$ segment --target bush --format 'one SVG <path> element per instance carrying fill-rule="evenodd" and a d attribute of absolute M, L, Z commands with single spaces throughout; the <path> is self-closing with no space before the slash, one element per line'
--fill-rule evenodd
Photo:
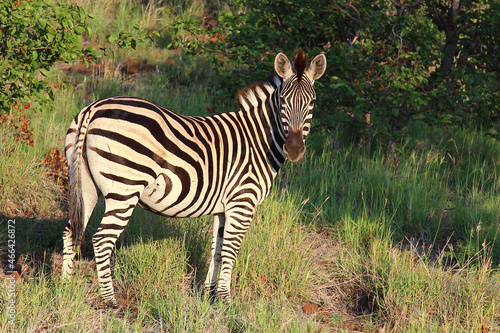
<path fill-rule="evenodd" d="M 30 118 L 26 116 L 25 112 L 28 108 L 49 112 L 53 110 L 54 92 L 51 85 L 47 82 L 47 77 L 52 66 L 58 62 L 83 61 L 86 65 L 119 48 L 135 48 L 138 42 L 142 41 L 147 37 L 157 36 L 158 32 L 152 30 L 151 35 L 146 34 L 136 25 L 129 31 L 121 31 L 108 36 L 106 46 L 98 47 L 92 45 L 82 46 L 82 37 L 90 35 L 89 21 L 92 17 L 86 14 L 83 8 L 77 5 L 49 0 L 26 0 L 22 1 L 5 1 L 0 4 L 0 86 L 0 123 L 3 127 L 2 131 L 6 137 L 33 147 L 33 131 L 30 126 Z M 65 83 L 57 82 L 59 86 Z"/>
<path fill-rule="evenodd" d="M 328 81 L 323 80 L 317 84 L 318 100 L 315 117 L 321 125 L 331 129 L 341 125 L 352 137 L 365 143 L 368 149 L 374 136 L 386 140 L 400 138 L 416 120 L 440 127 L 455 125 L 481 127 L 493 135 L 498 135 L 499 105 L 493 101 L 498 100 L 498 67 L 499 57 L 498 46 L 500 7 L 498 3 L 491 4 L 484 0 L 460 2 L 456 10 L 449 1 L 439 0 L 416 1 L 408 4 L 402 1 L 352 1 L 343 5 L 317 0 L 308 1 L 288 0 L 283 1 L 257 0 L 248 1 L 232 0 L 227 2 L 229 10 L 220 12 L 218 34 L 226 37 L 197 48 L 197 52 L 216 49 L 217 54 L 230 59 L 220 65 L 226 96 L 234 96 L 236 87 L 241 87 L 260 79 L 272 71 L 272 59 L 278 49 L 293 55 L 291 51 L 302 48 L 312 55 L 324 51 L 328 59 Z M 226 63 L 238 64 L 230 67 Z"/>
<path fill-rule="evenodd" d="M 0 5 L 0 83 L 3 88 L 0 92 L 0 113 L 8 113 L 15 107 L 23 106 L 35 102 L 44 105 L 55 96 L 49 85 L 45 83 L 45 78 L 53 64 L 58 61 L 71 61 L 83 57 L 95 58 L 95 51 L 89 48 L 82 51 L 81 41 L 81 35 L 86 32 L 87 26 L 85 20 L 87 16 L 81 7 L 62 3 L 57 4 L 46 0 L 35 0 L 31 1 L 4 1 Z"/>

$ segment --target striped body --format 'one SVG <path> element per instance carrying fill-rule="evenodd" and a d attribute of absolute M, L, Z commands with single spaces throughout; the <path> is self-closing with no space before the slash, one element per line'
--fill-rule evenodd
<path fill-rule="evenodd" d="M 115 97 L 98 101 L 83 109 L 75 118 L 68 129 L 65 146 L 70 172 L 71 191 L 70 206 L 70 220 L 64 232 L 63 277 L 68 277 L 72 272 L 75 247 L 81 243 L 84 230 L 99 196 L 104 195 L 106 208 L 101 224 L 93 238 L 97 272 L 102 296 L 107 303 L 116 306 L 111 277 L 110 257 L 117 239 L 126 226 L 136 205 L 160 214 L 173 217 L 195 217 L 210 214 L 214 215 L 212 258 L 205 286 L 210 291 L 225 299 L 230 299 L 231 271 L 243 237 L 249 226 L 257 205 L 263 201 L 268 194 L 275 176 L 287 157 L 292 160 L 303 154 L 304 141 L 309 131 L 312 105 L 315 96 L 312 84 L 315 78 L 304 74 L 302 78 L 290 71 L 285 76 L 276 65 L 277 58 L 275 65 L 278 75 L 244 90 L 238 96 L 240 111 L 204 117 L 183 116 L 143 100 L 129 97 Z M 302 108 L 301 115 L 295 115 L 288 111 L 294 103 Z M 306 88 L 304 92 L 297 88 L 297 79 Z M 289 88 L 289 95 L 282 95 Z"/>

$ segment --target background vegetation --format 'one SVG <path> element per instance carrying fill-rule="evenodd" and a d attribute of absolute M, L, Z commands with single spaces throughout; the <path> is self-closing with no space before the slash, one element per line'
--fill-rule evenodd
<path fill-rule="evenodd" d="M 500 329 L 500 281 L 499 208 L 500 178 L 498 133 L 500 4 L 494 1 L 451 0 L 379 1 L 198 1 L 80 0 L 58 5 L 48 0 L 0 3 L 0 204 L 0 256 L 7 272 L 7 225 L 10 218 L 16 219 L 16 325 L 9 325 L 7 316 L 0 316 L 0 331 L 110 331 L 235 332 L 252 331 L 477 332 L 493 332 Z M 206 273 L 211 231 L 208 217 L 188 220 L 166 219 L 137 209 L 116 250 L 114 276 L 122 308 L 118 311 L 103 309 L 98 296 L 92 248 L 88 249 L 71 284 L 60 283 L 62 231 L 67 219 L 67 170 L 62 150 L 66 127 L 81 108 L 96 99 L 114 95 L 136 95 L 185 114 L 203 115 L 235 110 L 235 91 L 270 75 L 276 50 L 283 50 L 291 57 L 299 46 L 312 56 L 325 51 L 329 66 L 326 75 L 315 84 L 318 98 L 305 161 L 284 165 L 270 197 L 263 203 L 245 240 L 235 268 L 234 285 L 235 301 L 233 305 L 211 304 L 198 289 Z M 86 235 L 90 238 L 100 222 L 102 203 L 96 208 Z M 0 313 L 5 313 L 8 297 L 6 283 L 1 272 Z"/>

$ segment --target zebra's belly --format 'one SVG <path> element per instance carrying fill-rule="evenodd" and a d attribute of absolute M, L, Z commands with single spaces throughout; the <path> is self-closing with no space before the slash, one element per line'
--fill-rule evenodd
<path fill-rule="evenodd" d="M 168 177 L 172 176 L 161 173 L 153 183 L 146 187 L 140 199 L 139 205 L 144 208 L 162 215 L 174 217 L 195 217 L 224 212 L 223 203 L 211 200 L 200 200 L 201 196 L 196 194 L 197 183 L 191 183 L 188 187 L 175 177 Z"/>

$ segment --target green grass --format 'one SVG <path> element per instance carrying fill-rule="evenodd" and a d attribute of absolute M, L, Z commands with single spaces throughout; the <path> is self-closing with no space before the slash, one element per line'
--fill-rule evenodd
<path fill-rule="evenodd" d="M 378 150 L 371 156 L 366 156 L 363 149 L 352 145 L 340 146 L 335 136 L 326 136 L 322 133 L 312 133 L 312 141 L 319 140 L 326 143 L 308 153 L 308 158 L 302 163 L 288 165 L 281 174 L 282 181 L 290 182 L 290 191 L 301 193 L 300 197 L 308 199 L 310 213 L 314 215 L 320 214 L 323 226 L 335 228 L 350 247 L 364 244 L 374 238 L 390 239 L 397 243 L 413 237 L 422 241 L 428 246 L 442 246 L 448 242 L 461 248 L 456 259 L 463 263 L 483 248 L 483 243 L 491 248 L 494 266 L 500 265 L 500 247 L 497 240 L 499 229 L 498 194 L 500 190 L 499 168 L 495 160 L 499 147 L 498 142 L 479 133 L 458 132 L 454 138 L 448 133 L 444 133 L 440 142 L 421 144 L 421 138 L 412 138 L 410 144 L 391 150 Z"/>
<path fill-rule="evenodd" d="M 118 311 L 103 308 L 98 292 L 91 240 L 103 214 L 103 202 L 98 203 L 86 232 L 87 247 L 73 280 L 68 283 L 60 282 L 62 231 L 68 219 L 63 187 L 48 177 L 49 168 L 40 162 L 51 148 L 62 149 L 67 126 L 80 109 L 93 100 L 114 95 L 132 95 L 144 98 L 184 114 L 207 115 L 207 107 L 222 112 L 236 108 L 231 100 L 221 100 L 214 90 L 220 77 L 206 58 L 150 45 L 139 45 L 138 50 L 119 51 L 115 58 L 102 59 L 103 70 L 80 73 L 61 67 L 52 71 L 51 83 L 56 87 L 55 113 L 44 112 L 35 105 L 27 111 L 34 133 L 34 148 L 9 139 L 9 131 L 1 126 L 0 196 L 0 255 L 5 262 L 7 250 L 7 216 L 16 217 L 16 258 L 22 269 L 21 279 L 16 284 L 16 325 L 9 326 L 7 317 L 0 314 L 0 332 L 75 331 L 258 332 L 382 331 L 391 332 L 483 332 L 500 330 L 500 247 L 498 239 L 499 225 L 499 142 L 482 134 L 458 129 L 443 130 L 415 124 L 399 143 L 378 146 L 371 155 L 366 155 L 363 147 L 345 142 L 342 131 L 325 132 L 314 122 L 304 162 L 286 164 L 279 174 L 271 194 L 258 209 L 255 219 L 243 242 L 233 273 L 234 304 L 212 304 L 200 290 L 208 268 L 211 234 L 210 217 L 186 220 L 164 218 L 136 208 L 128 227 L 118 241 L 114 259 L 114 278 L 117 295 L 122 308 Z M 173 19 L 180 16 L 202 18 L 204 9 L 195 1 L 168 5 L 163 2 L 112 1 L 95 3 L 80 1 L 96 18 L 93 26 L 95 43 L 105 43 L 106 34 L 136 24 L 165 33 L 163 44 L 175 37 L 167 31 Z M 154 66 L 151 71 L 124 75 L 120 68 L 124 62 L 142 60 Z M 2 278 L 0 292 L 0 313 L 4 313 L 8 298 L 6 280 Z"/>

